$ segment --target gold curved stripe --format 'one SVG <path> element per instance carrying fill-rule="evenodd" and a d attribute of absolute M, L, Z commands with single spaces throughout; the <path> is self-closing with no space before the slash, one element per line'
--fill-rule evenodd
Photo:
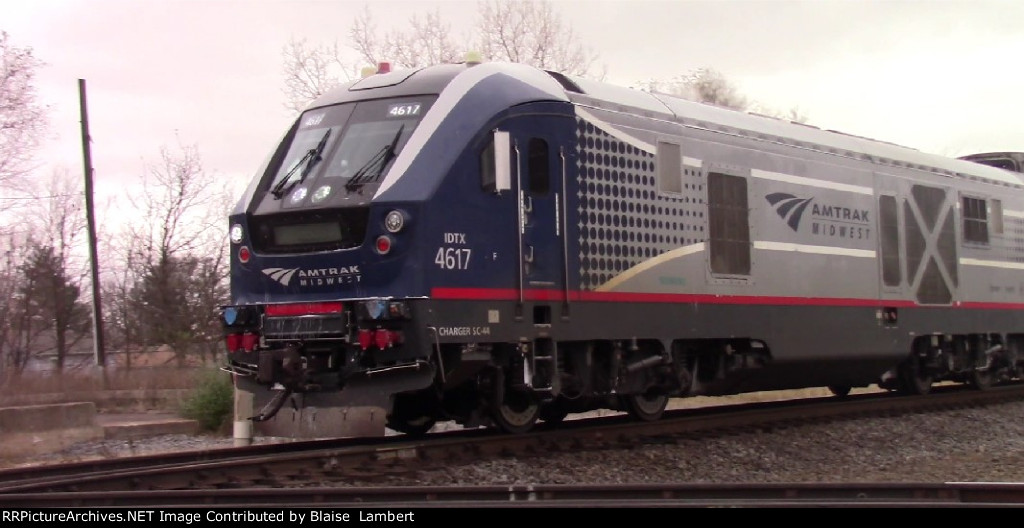
<path fill-rule="evenodd" d="M 705 247 L 705 242 L 680 247 L 647 260 L 621 273 L 595 289 L 595 291 L 611 291 L 624 282 L 646 271 L 675 259 L 704 251 Z"/>

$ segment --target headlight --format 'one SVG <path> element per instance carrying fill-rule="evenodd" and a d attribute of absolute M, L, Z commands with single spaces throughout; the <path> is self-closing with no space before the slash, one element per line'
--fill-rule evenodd
<path fill-rule="evenodd" d="M 405 219 L 403 214 L 397 210 L 393 210 L 386 214 L 384 224 L 386 229 L 391 233 L 398 233 L 404 227 Z"/>
<path fill-rule="evenodd" d="M 237 244 L 242 242 L 243 236 L 243 229 L 241 225 L 236 223 L 231 226 L 230 231 L 230 238 L 231 242 Z"/>

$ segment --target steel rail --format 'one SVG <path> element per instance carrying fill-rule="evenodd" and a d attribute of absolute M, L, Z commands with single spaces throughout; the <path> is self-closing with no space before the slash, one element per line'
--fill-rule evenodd
<path fill-rule="evenodd" d="M 245 507 L 272 511 L 277 508 L 358 508 L 367 509 L 500 507 L 506 508 L 587 507 L 595 508 L 644 507 L 811 507 L 830 506 L 853 507 L 1000 507 L 1024 505 L 1024 483 L 772 483 L 768 484 L 688 484 L 562 485 L 361 487 L 340 488 L 335 487 L 276 489 L 265 488 L 206 490 L 165 490 L 102 492 L 26 493 L 0 495 L 0 508 L 106 507 Z"/>
<path fill-rule="evenodd" d="M 524 457 L 564 451 L 634 445 L 652 437 L 728 435 L 737 432 L 788 427 L 792 425 L 841 419 L 848 417 L 877 416 L 988 405 L 1024 399 L 1024 384 L 976 391 L 953 386 L 923 397 L 900 397 L 883 393 L 843 398 L 818 398 L 679 410 L 667 413 L 661 421 L 637 423 L 621 416 L 566 421 L 554 427 L 539 427 L 536 431 L 521 435 L 504 435 L 480 429 L 429 435 L 422 439 L 395 437 L 328 442 L 307 442 L 240 449 L 208 450 L 190 458 L 187 454 L 155 455 L 135 460 L 125 459 L 106 468 L 103 464 L 79 464 L 66 470 L 42 475 L 12 471 L 0 473 L 0 493 L 169 490 L 198 488 L 207 489 L 226 488 L 316 486 L 325 482 L 372 482 L 376 478 L 431 468 L 511 455 Z"/>

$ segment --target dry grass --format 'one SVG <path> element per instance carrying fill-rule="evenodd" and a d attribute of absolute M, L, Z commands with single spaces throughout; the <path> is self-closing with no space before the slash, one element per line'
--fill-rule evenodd
<path fill-rule="evenodd" d="M 59 373 L 47 372 L 42 373 L 38 372 L 7 376 L 0 380 L 0 397 L 29 394 L 40 394 L 82 392 L 91 392 L 105 390 L 181 389 L 193 388 L 203 369 L 193 367 L 189 368 L 165 367 L 149 367 L 129 370 L 109 370 L 104 378 L 103 374 L 97 370 Z"/>

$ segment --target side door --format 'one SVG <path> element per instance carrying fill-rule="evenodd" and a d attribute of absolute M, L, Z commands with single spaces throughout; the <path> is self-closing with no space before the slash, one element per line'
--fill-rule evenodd
<path fill-rule="evenodd" d="M 551 303 L 568 302 L 567 282 L 568 264 L 566 232 L 566 177 L 575 129 L 571 118 L 551 115 L 527 115 L 511 120 L 503 128 L 510 133 L 513 169 L 513 188 L 518 197 L 519 279 L 520 302 L 536 301 L 533 316 L 535 324 L 549 324 L 551 320 Z"/>

